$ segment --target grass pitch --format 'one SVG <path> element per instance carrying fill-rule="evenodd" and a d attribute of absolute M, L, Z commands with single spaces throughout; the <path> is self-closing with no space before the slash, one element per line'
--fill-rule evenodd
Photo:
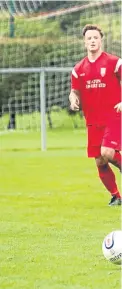
<path fill-rule="evenodd" d="M 120 289 L 120 267 L 107 262 L 103 257 L 101 248 L 103 239 L 110 231 L 120 229 L 120 207 L 112 208 L 107 205 L 110 197 L 97 177 L 97 171 L 93 160 L 87 158 L 85 148 L 86 140 L 84 131 L 53 131 L 48 133 L 48 149 L 45 153 L 40 151 L 40 137 L 39 133 L 13 133 L 1 135 L 0 178 L 0 246 L 1 250 L 0 255 L 0 289 Z M 116 175 L 120 187 L 120 176 L 118 171 L 114 169 Z"/>

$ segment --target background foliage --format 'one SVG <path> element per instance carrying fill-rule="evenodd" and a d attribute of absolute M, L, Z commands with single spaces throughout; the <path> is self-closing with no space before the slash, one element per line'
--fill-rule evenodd
<path fill-rule="evenodd" d="M 92 7 L 76 12 L 50 18 L 44 19 L 39 18 L 39 11 L 48 13 L 50 11 L 59 8 L 65 8 L 80 4 L 85 5 L 90 1 L 46 1 L 42 1 L 40 7 L 38 7 L 38 13 L 22 15 L 15 15 L 14 23 L 15 29 L 13 38 L 10 37 L 10 18 L 9 14 L 4 14 L 1 10 L 0 17 L 1 24 L 0 59 L 0 68 L 15 67 L 25 67 L 60 66 L 64 67 L 68 66 L 72 67 L 80 59 L 86 54 L 82 40 L 81 33 L 84 26 L 88 21 L 92 23 L 98 23 L 103 29 L 105 34 L 104 45 L 105 50 L 120 56 L 121 52 L 120 38 L 120 24 L 121 20 L 120 13 L 120 1 L 115 2 L 111 5 L 104 5 L 100 7 L 96 6 Z M 0 75 L 0 111 L 2 111 L 2 105 L 5 104 L 10 103 L 11 99 L 16 95 L 21 99 L 20 90 L 24 82 L 26 87 L 27 85 L 29 76 L 22 74 Z M 63 91 L 64 102 L 67 107 L 67 95 Z M 59 91 L 62 84 L 59 81 Z M 64 91 L 66 90 L 64 83 Z M 59 96 L 55 95 L 55 99 Z M 39 82 L 37 86 L 39 87 Z"/>

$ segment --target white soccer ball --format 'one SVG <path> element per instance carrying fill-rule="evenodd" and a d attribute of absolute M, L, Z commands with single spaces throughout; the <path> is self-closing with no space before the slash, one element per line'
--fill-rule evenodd
<path fill-rule="evenodd" d="M 102 245 L 102 249 L 104 257 L 108 260 L 114 264 L 121 265 L 122 265 L 122 230 L 117 230 L 108 234 L 104 239 Z"/>

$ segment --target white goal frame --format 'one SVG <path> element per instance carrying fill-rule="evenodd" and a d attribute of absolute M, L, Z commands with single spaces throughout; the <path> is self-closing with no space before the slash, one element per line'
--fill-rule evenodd
<path fill-rule="evenodd" d="M 71 73 L 72 69 L 72 67 L 35 67 L 30 68 L 26 67 L 28 68 L 4 68 L 0 69 L 0 74 L 8 74 L 33 73 L 39 73 L 40 77 L 40 114 L 40 120 L 41 138 L 41 150 L 44 151 L 45 151 L 47 147 L 46 143 L 46 103 L 45 98 L 46 100 L 45 91 L 45 73 L 48 72 L 67 72 Z"/>

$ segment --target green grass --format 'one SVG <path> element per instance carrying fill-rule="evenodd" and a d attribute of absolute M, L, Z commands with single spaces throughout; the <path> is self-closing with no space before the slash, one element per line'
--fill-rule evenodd
<path fill-rule="evenodd" d="M 72 115 L 72 116 L 68 114 L 66 109 L 62 109 L 59 107 L 57 107 L 57 112 L 52 106 L 51 115 L 50 113 L 53 128 L 55 129 L 59 129 L 64 131 L 64 129 L 72 130 L 73 129 L 75 124 L 77 124 L 78 128 L 84 128 L 84 122 L 83 118 L 81 118 L 79 113 L 75 114 L 77 115 Z M 38 130 L 39 132 L 40 130 L 40 124 L 41 116 L 39 112 L 34 112 L 32 113 L 26 113 L 21 115 L 17 114 L 16 115 L 16 129 L 20 131 L 31 131 L 33 132 Z M 4 131 L 8 128 L 7 127 L 9 120 L 9 114 L 3 114 L 2 118 L 1 116 L 0 119 L 0 131 Z M 47 116 L 47 113 L 46 116 L 46 121 L 47 129 L 49 129 L 49 124 Z"/>
<path fill-rule="evenodd" d="M 102 253 L 101 247 L 103 239 L 109 232 L 120 228 L 120 208 L 109 208 L 107 205 L 110 197 L 98 179 L 94 161 L 86 157 L 85 146 L 86 140 L 85 135 L 85 131 L 75 130 L 55 130 L 47 132 L 48 145 L 48 149 L 45 153 L 40 151 L 40 136 L 39 132 L 1 134 L 0 175 L 0 246 L 1 250 L 0 255 L 0 289 L 120 289 L 120 267 L 112 264 L 105 260 Z M 119 186 L 120 186 L 120 176 L 118 171 L 114 170 L 116 174 Z"/>

